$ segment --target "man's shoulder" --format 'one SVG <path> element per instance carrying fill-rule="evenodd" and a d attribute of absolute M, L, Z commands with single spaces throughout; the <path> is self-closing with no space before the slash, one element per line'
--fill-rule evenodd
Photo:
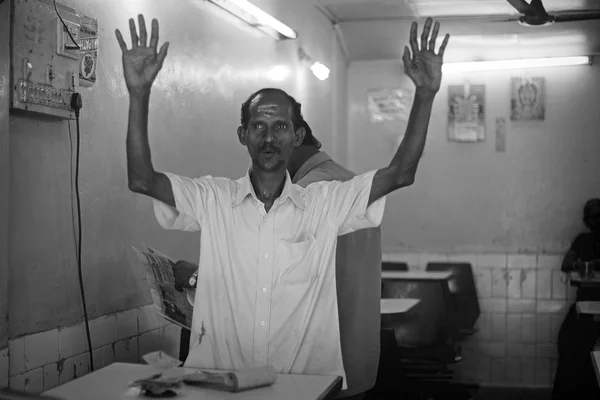
<path fill-rule="evenodd" d="M 335 181 L 347 181 L 355 177 L 356 174 L 332 160 L 327 161 L 322 163 L 308 172 L 307 172 L 305 176 L 296 183 L 301 186 L 305 187 L 313 183 Z"/>

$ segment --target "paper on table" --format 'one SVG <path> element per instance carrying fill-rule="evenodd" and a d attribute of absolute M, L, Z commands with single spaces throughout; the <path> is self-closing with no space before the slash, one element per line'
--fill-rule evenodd
<path fill-rule="evenodd" d="M 168 369 L 180 366 L 182 363 L 180 360 L 176 359 L 161 351 L 155 351 L 157 352 L 152 352 L 142 356 L 143 360 L 148 364 L 161 369 Z"/>

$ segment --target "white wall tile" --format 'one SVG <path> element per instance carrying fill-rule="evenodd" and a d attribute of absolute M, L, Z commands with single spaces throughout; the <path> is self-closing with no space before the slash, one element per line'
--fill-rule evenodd
<path fill-rule="evenodd" d="M 496 268 L 506 268 L 507 264 L 507 254 L 477 254 L 477 267 Z"/>
<path fill-rule="evenodd" d="M 138 338 L 134 337 L 126 340 L 120 341 L 115 343 L 115 358 L 116 362 L 134 363 L 138 363 L 138 353 L 139 349 L 138 344 Z"/>
<path fill-rule="evenodd" d="M 25 391 L 29 393 L 35 394 L 43 392 L 43 383 L 44 377 L 43 368 L 35 368 L 37 369 L 30 370 L 26 372 L 25 385 Z"/>
<path fill-rule="evenodd" d="M 507 258 L 507 264 L 508 268 L 535 268 L 537 265 L 537 255 L 533 254 L 509 254 Z"/>
<path fill-rule="evenodd" d="M 14 390 L 17 391 L 24 391 L 25 389 L 25 377 L 26 379 L 25 373 L 21 373 L 10 377 L 9 383 L 9 387 Z"/>
<path fill-rule="evenodd" d="M 58 366 L 59 372 L 59 376 L 60 384 L 64 384 L 76 378 L 75 369 L 75 357 L 72 357 L 59 361 Z"/>
<path fill-rule="evenodd" d="M 101 347 L 94 350 L 93 351 L 93 362 L 94 370 L 98 370 L 104 367 L 104 363 L 103 359 L 104 359 L 103 355 L 104 347 Z"/>
<path fill-rule="evenodd" d="M 11 377 L 22 373 L 26 371 L 25 364 L 25 342 L 24 337 L 20 337 L 9 341 L 9 370 Z"/>
<path fill-rule="evenodd" d="M 475 254 L 449 254 L 448 257 L 448 261 L 450 262 L 463 263 L 467 263 L 471 264 L 472 268 L 475 269 L 477 265 L 478 260 L 477 259 L 477 255 Z"/>
<path fill-rule="evenodd" d="M 102 347 L 103 357 L 103 366 L 107 366 L 115 362 L 115 346 L 114 344 Z"/>
<path fill-rule="evenodd" d="M 60 384 L 60 379 L 58 367 L 57 363 L 53 363 L 43 367 L 43 372 L 44 376 L 43 383 L 43 387 L 44 391 L 54 388 Z"/>
<path fill-rule="evenodd" d="M 9 383 L 9 348 L 5 348 L 0 351 L 0 389 L 3 388 L 8 387 Z"/>
<path fill-rule="evenodd" d="M 89 321 L 90 333 L 92 344 L 93 349 L 101 347 L 115 342 L 115 335 L 116 317 L 113 313 L 113 315 L 105 316 Z"/>
<path fill-rule="evenodd" d="M 115 341 L 120 341 L 120 340 L 136 336 L 138 335 L 138 309 L 133 309 L 122 312 L 116 314 L 116 332 Z"/>
<path fill-rule="evenodd" d="M 77 378 L 81 377 L 89 373 L 90 371 L 90 364 L 89 355 L 88 353 L 84 353 L 76 356 L 74 358 L 75 367 L 75 371 Z"/>
<path fill-rule="evenodd" d="M 84 352 L 88 350 L 87 336 L 84 322 L 75 325 L 59 329 L 59 359 L 65 359 Z"/>
<path fill-rule="evenodd" d="M 59 357 L 58 352 L 59 341 L 57 328 L 52 330 L 25 336 L 25 366 L 27 371 L 38 368 L 50 363 L 58 361 Z"/>
<path fill-rule="evenodd" d="M 563 255 L 551 255 L 541 254 L 538 255 L 537 266 L 539 269 L 560 269 L 562 263 Z"/>
<path fill-rule="evenodd" d="M 140 334 L 151 331 L 165 326 L 170 323 L 162 317 L 156 313 L 154 306 L 153 304 L 138 308 L 138 331 Z"/>

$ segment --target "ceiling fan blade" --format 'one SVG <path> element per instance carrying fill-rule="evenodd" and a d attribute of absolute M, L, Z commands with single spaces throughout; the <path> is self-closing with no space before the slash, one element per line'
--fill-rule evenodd
<path fill-rule="evenodd" d="M 535 12 L 534 11 L 530 5 L 523 0 L 507 0 L 510 5 L 516 9 L 519 13 L 524 14 L 529 14 L 533 12 Z"/>
<path fill-rule="evenodd" d="M 543 5 L 542 0 L 531 0 L 530 5 L 530 7 L 535 14 L 540 15 L 547 15 L 547 11 L 545 9 Z"/>
<path fill-rule="evenodd" d="M 587 13 L 571 14 L 562 14 L 554 15 L 555 22 L 573 22 L 577 21 L 596 20 L 600 20 L 600 12 L 585 12 Z"/>

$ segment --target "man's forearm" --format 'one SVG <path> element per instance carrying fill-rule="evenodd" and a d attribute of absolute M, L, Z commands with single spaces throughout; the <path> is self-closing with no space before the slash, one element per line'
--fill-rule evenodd
<path fill-rule="evenodd" d="M 390 164 L 395 171 L 396 176 L 403 177 L 411 183 L 415 176 L 418 164 L 423 152 L 426 140 L 427 132 L 432 110 L 435 94 L 424 90 L 417 89 L 415 95 L 404 137 L 397 151 Z"/>
<path fill-rule="evenodd" d="M 155 172 L 151 160 L 151 155 L 148 137 L 148 121 L 149 103 L 150 91 L 147 92 L 130 94 L 130 101 L 128 127 L 126 143 L 129 187 L 133 190 L 140 190 L 153 179 Z"/>

